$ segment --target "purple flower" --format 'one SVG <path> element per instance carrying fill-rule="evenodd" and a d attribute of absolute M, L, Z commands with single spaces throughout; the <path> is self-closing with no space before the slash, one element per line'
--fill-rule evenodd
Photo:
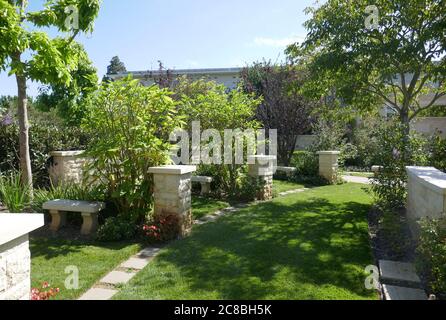
<path fill-rule="evenodd" d="M 0 120 L 0 125 L 5 126 L 7 126 L 13 124 L 13 118 L 9 112 L 8 114 L 4 115 Z"/>

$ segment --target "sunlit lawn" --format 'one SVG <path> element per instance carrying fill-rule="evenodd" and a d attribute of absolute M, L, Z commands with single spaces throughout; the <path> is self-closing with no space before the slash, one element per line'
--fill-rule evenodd
<path fill-rule="evenodd" d="M 297 183 L 288 181 L 278 180 L 274 180 L 273 183 L 273 189 L 278 193 L 284 192 L 297 189 L 301 189 L 305 187 L 303 186 L 305 185 Z"/>
<path fill-rule="evenodd" d="M 60 288 L 60 292 L 56 299 L 76 299 L 106 274 L 140 249 L 140 245 L 126 242 L 120 243 L 100 243 L 80 241 L 70 241 L 59 239 L 47 239 L 39 238 L 30 240 L 30 249 L 32 257 L 32 269 L 31 273 L 32 287 L 41 287 L 41 284 L 46 281 L 54 288 Z M 65 273 L 67 267 L 74 266 L 79 270 L 79 288 L 74 290 L 65 289 L 65 279 L 73 273 Z"/>
<path fill-rule="evenodd" d="M 231 215 L 221 218 L 216 222 L 194 227 L 192 235 L 188 238 L 171 244 L 127 285 L 122 288 L 115 299 L 377 299 L 377 294 L 364 288 L 365 267 L 373 263 L 368 237 L 366 216 L 371 202 L 370 196 L 357 184 L 338 185 L 315 188 L 302 193 L 277 198 L 272 201 L 251 206 Z"/>

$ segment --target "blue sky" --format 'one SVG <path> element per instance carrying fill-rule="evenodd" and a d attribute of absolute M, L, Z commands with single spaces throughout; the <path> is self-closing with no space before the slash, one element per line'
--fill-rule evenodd
<path fill-rule="evenodd" d="M 91 35 L 83 36 L 76 39 L 84 45 L 101 78 L 112 56 L 118 55 L 126 65 L 127 69 L 132 71 L 156 69 L 158 60 L 162 61 L 167 68 L 176 68 L 237 67 L 265 58 L 275 61 L 285 58 L 283 52 L 287 44 L 305 37 L 305 30 L 302 25 L 307 18 L 303 11 L 307 7 L 313 5 L 314 0 L 201 0 L 103 0 L 99 16 L 95 23 L 95 30 Z M 0 76 L 0 95 L 16 95 L 15 80 L 3 72 Z M 37 84 L 28 83 L 30 95 L 37 95 Z M 40 0 L 32 0 L 32 9 L 39 8 Z"/>

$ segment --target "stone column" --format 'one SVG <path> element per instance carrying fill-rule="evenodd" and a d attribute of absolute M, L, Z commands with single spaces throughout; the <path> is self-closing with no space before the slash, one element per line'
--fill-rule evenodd
<path fill-rule="evenodd" d="M 30 278 L 31 260 L 30 256 L 28 234 L 32 231 L 41 227 L 44 225 L 44 218 L 42 214 L 0 214 L 0 300 L 30 300 L 31 283 Z"/>
<path fill-rule="evenodd" d="M 79 184 L 82 182 L 84 169 L 87 159 L 83 155 L 84 151 L 54 151 L 49 154 L 52 158 L 52 162 L 49 168 L 49 173 L 51 181 L 54 186 L 60 185 L 61 183 L 68 182 Z"/>
<path fill-rule="evenodd" d="M 248 174 L 252 177 L 258 179 L 258 181 L 264 184 L 263 189 L 258 193 L 257 198 L 259 200 L 267 200 L 272 199 L 273 195 L 273 183 L 274 167 L 274 163 L 276 159 L 276 156 L 264 155 L 258 155 L 254 156 L 248 156 Z"/>
<path fill-rule="evenodd" d="M 340 153 L 339 151 L 321 151 L 317 153 L 319 156 L 319 172 L 320 176 L 326 179 L 329 183 L 333 184 L 337 182 L 338 178 L 338 161 Z"/>
<path fill-rule="evenodd" d="M 188 166 L 170 165 L 172 166 L 153 167 L 149 169 L 149 173 L 153 173 L 154 177 L 154 218 L 160 218 L 172 215 L 177 216 L 179 225 L 178 228 L 180 237 L 187 236 L 190 231 L 192 225 L 191 198 L 191 181 L 192 173 L 196 171 L 196 166 Z"/>

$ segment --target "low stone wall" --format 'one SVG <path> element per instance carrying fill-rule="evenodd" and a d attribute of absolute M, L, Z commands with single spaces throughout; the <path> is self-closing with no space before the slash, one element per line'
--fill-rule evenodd
<path fill-rule="evenodd" d="M 43 215 L 9 214 L 0 214 L 0 300 L 29 300 L 31 288 L 30 279 L 31 259 L 29 247 L 28 233 L 42 226 L 43 226 Z"/>
<path fill-rule="evenodd" d="M 50 153 L 50 155 L 53 159 L 52 164 L 49 169 L 49 173 L 52 184 L 55 186 L 65 182 L 72 182 L 78 184 L 82 182 L 84 170 L 87 160 L 83 155 L 84 151 L 55 151 Z"/>
<path fill-rule="evenodd" d="M 423 218 L 439 218 L 446 215 L 446 174 L 432 167 L 406 167 L 408 175 L 408 182 L 407 186 L 408 190 L 407 207 L 407 216 L 412 230 L 416 235 L 418 232 L 418 221 Z"/>

